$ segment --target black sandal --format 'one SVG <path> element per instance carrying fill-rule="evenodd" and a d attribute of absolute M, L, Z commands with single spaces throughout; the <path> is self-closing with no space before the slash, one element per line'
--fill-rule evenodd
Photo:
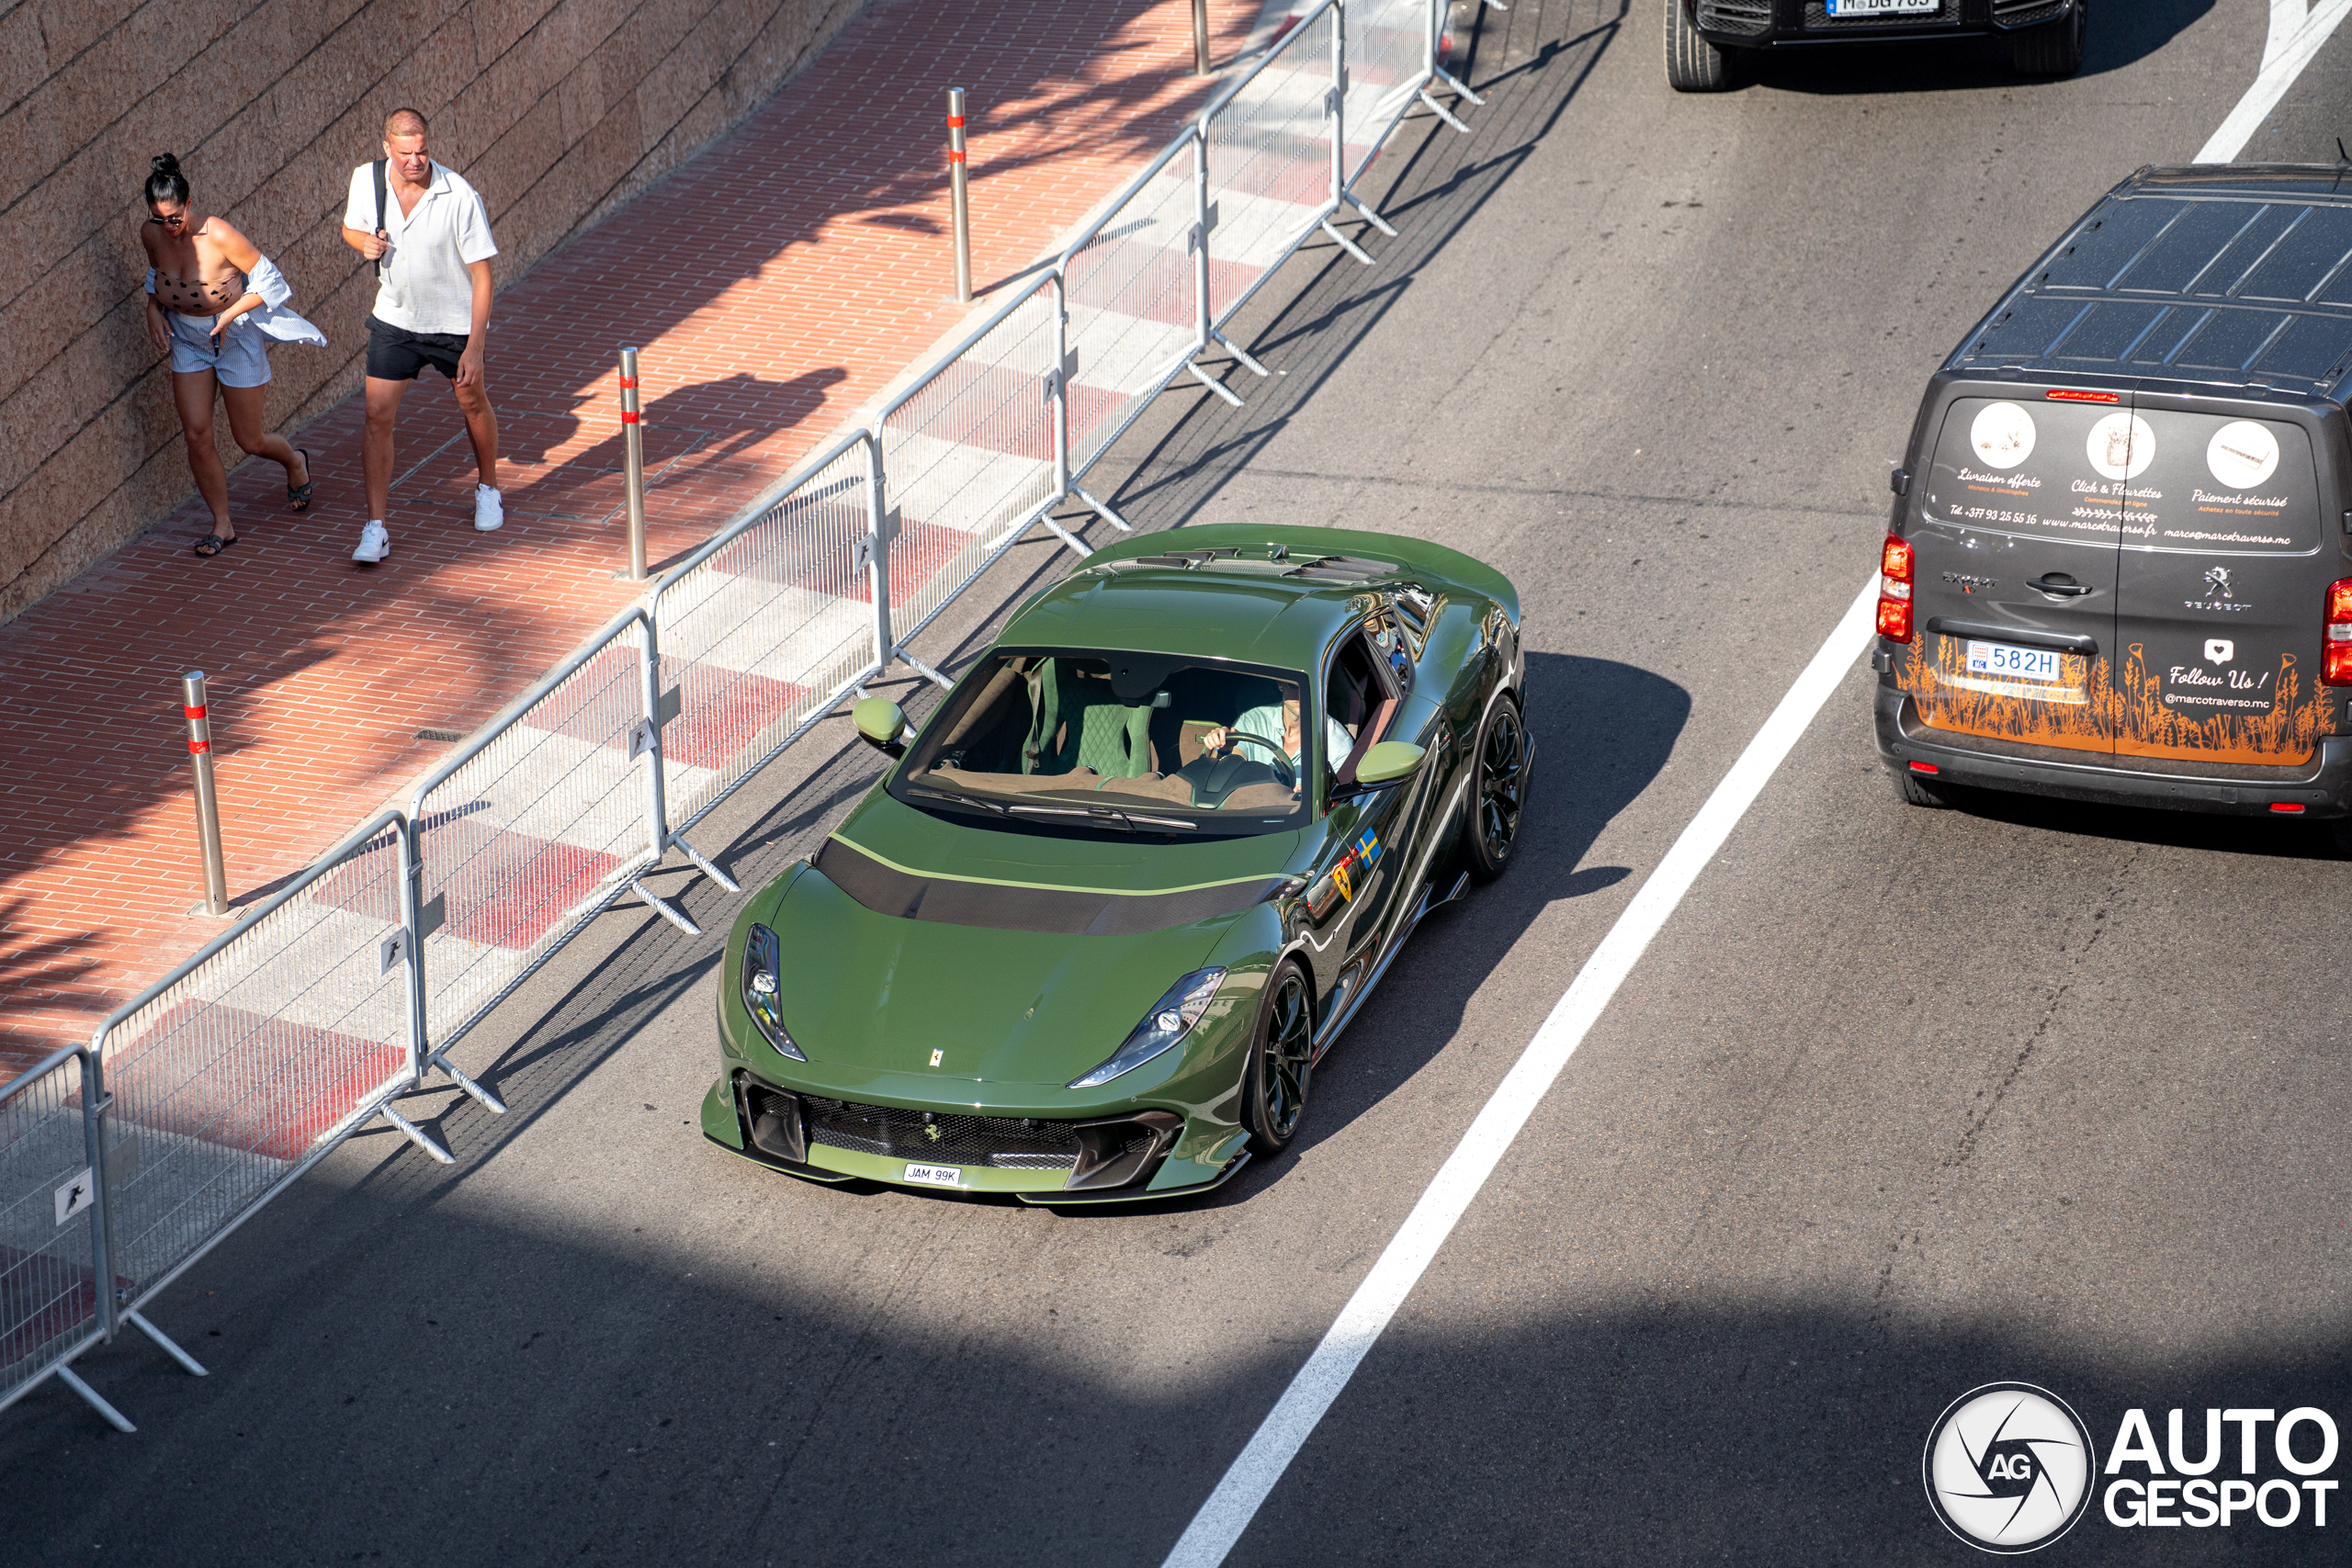
<path fill-rule="evenodd" d="M 307 480 L 299 488 L 289 484 L 287 491 L 289 510 L 298 513 L 306 511 L 311 500 L 313 484 L 311 480 Z M 303 457 L 306 474 L 311 473 L 311 459 L 308 450 L 297 447 L 297 451 Z"/>
<path fill-rule="evenodd" d="M 201 558 L 209 558 L 217 556 L 238 542 L 238 536 L 224 536 L 209 533 L 193 547 L 193 553 Z"/>

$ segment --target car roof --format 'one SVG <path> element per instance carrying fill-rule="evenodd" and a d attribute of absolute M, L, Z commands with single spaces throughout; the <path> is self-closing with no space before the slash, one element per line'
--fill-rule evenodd
<path fill-rule="evenodd" d="M 1365 591 L 1394 574 L 1394 563 L 1321 558 L 1283 562 L 1240 559 L 1227 553 L 1204 561 L 1193 555 L 1165 553 L 1090 563 L 1030 604 L 1007 627 L 1000 641 L 1007 645 L 1121 649 L 1227 660 L 1293 671 L 1314 670 L 1331 639 L 1366 611 Z"/>
<path fill-rule="evenodd" d="M 2145 167 L 2111 191 L 2031 268 L 1945 363 L 1948 373 L 2007 371 L 2063 378 L 2152 378 L 2236 388 L 2263 387 L 2342 403 L 2352 371 L 2352 164 Z"/>

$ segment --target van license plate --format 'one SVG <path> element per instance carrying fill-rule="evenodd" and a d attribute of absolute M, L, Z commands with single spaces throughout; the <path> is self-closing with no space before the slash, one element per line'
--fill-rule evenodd
<path fill-rule="evenodd" d="M 1888 15 L 1912 15 L 1933 14 L 1940 11 L 1942 0 L 1827 0 L 1827 15 L 1834 17 Z"/>
<path fill-rule="evenodd" d="M 1972 640 L 1966 644 L 1966 668 L 1970 673 L 2042 681 L 2058 680 L 2060 655 L 2053 651 Z"/>
<path fill-rule="evenodd" d="M 958 1188 L 961 1184 L 961 1173 L 957 1167 L 950 1166 L 937 1166 L 909 1163 L 905 1168 L 903 1179 L 910 1182 Z"/>

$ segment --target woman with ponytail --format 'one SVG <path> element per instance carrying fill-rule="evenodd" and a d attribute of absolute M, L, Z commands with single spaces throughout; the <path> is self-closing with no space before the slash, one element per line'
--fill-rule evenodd
<path fill-rule="evenodd" d="M 175 394 L 191 471 L 213 515 L 212 531 L 195 545 L 195 553 L 209 558 L 235 544 L 237 536 L 229 511 L 225 473 L 214 443 L 211 414 L 217 389 L 237 446 L 247 454 L 269 458 L 286 468 L 289 509 L 306 510 L 313 489 L 307 455 L 263 428 L 269 367 L 266 344 L 269 339 L 324 345 L 324 334 L 286 307 L 291 293 L 277 268 L 224 220 L 192 213 L 188 183 L 173 154 L 153 157 L 144 193 L 149 215 L 140 232 L 148 259 L 146 323 L 151 342 L 171 356 Z"/>

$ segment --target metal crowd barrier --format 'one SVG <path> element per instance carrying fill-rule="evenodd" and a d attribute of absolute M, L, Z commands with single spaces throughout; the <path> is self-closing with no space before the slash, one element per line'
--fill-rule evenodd
<path fill-rule="evenodd" d="M 73 1359 L 130 1324 L 199 1377 L 205 1370 L 142 1315 L 155 1295 L 357 1127 L 380 1118 L 440 1163 L 452 1156 L 393 1103 L 437 1070 L 493 1114 L 506 1108 L 446 1053 L 601 911 L 631 895 L 691 935 L 700 929 L 642 881 L 675 850 L 732 894 L 741 889 L 682 835 L 811 728 L 896 663 L 947 685 L 908 645 L 1035 526 L 1089 554 L 1052 513 L 1073 497 L 1123 532 L 1129 525 L 1080 481 L 1157 395 L 1186 373 L 1237 407 L 1243 400 L 1200 364 L 1216 347 L 1258 377 L 1268 373 L 1224 328 L 1281 265 L 1319 231 L 1363 264 L 1374 259 L 1333 223 L 1347 210 L 1396 233 L 1351 188 L 1415 104 L 1466 130 L 1430 89 L 1478 103 L 1438 58 L 1447 0 L 1321 0 L 1225 88 L 1078 238 L 862 425 L 797 466 L 481 728 L 415 786 L 407 809 L 382 811 L 101 1025 L 88 1045 L 62 1048 L 0 1089 L 0 1409 L 55 1376 L 125 1432 L 133 1427 L 72 1370 Z"/>

